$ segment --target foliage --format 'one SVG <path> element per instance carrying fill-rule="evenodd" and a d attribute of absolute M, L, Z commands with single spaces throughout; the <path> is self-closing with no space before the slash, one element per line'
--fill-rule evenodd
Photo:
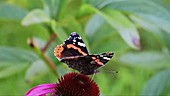
<path fill-rule="evenodd" d="M 166 95 L 170 94 L 168 90 L 170 90 L 169 76 L 170 66 L 170 27 L 170 13 L 169 9 L 170 1 L 166 0 L 24 0 L 21 2 L 17 0 L 4 0 L 0 2 L 0 76 L 0 95 L 22 95 L 31 87 L 43 83 L 56 82 L 57 78 L 63 74 L 73 71 L 57 60 L 53 55 L 53 51 L 56 45 L 60 44 L 68 37 L 70 33 L 75 31 L 81 35 L 90 53 L 100 53 L 110 51 L 115 53 L 114 57 L 107 65 L 100 69 L 102 71 L 95 75 L 94 80 L 96 81 L 100 88 L 102 96 L 109 95 Z M 114 70 L 118 71 L 119 73 L 114 73 Z"/>

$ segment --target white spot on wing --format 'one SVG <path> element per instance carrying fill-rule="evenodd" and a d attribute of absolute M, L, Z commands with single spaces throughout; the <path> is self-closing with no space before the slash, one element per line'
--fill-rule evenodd
<path fill-rule="evenodd" d="M 73 38 L 73 42 L 76 42 L 75 38 L 74 40 Z"/>
<path fill-rule="evenodd" d="M 109 60 L 111 59 L 107 57 L 103 57 L 103 59 L 108 60 Z"/>
<path fill-rule="evenodd" d="M 85 44 L 80 42 L 78 42 L 78 45 L 84 47 L 85 47 Z"/>
<path fill-rule="evenodd" d="M 81 37 L 78 37 L 78 39 L 81 39 Z"/>
<path fill-rule="evenodd" d="M 103 55 L 100 55 L 100 57 L 103 57 Z"/>

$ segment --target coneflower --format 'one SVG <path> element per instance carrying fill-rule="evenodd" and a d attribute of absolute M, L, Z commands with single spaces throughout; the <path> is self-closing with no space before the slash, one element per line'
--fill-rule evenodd
<path fill-rule="evenodd" d="M 26 96 L 44 96 L 48 95 L 53 96 L 99 96 L 100 94 L 99 89 L 96 83 L 90 78 L 85 75 L 76 73 L 70 73 L 66 74 L 57 80 L 59 80 L 59 82 L 52 84 L 42 84 L 34 87 L 29 90 L 25 95 Z"/>

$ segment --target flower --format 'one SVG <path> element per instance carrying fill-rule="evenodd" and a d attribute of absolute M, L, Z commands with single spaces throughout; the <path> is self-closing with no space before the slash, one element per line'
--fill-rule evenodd
<path fill-rule="evenodd" d="M 85 75 L 76 73 L 70 73 L 66 74 L 57 80 L 59 80 L 59 82 L 58 83 L 50 84 L 41 84 L 30 89 L 25 95 L 26 96 L 44 96 L 48 95 L 49 96 L 49 95 L 54 96 L 97 96 L 101 95 L 99 93 L 99 89 L 96 83 L 90 78 Z"/>

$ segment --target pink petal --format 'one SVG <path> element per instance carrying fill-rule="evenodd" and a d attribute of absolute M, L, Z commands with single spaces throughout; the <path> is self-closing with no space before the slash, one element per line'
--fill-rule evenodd
<path fill-rule="evenodd" d="M 52 93 L 52 94 L 56 92 L 56 90 L 44 90 L 36 93 L 32 93 L 25 96 L 46 96 L 46 94 Z"/>
<path fill-rule="evenodd" d="M 57 84 L 43 84 L 36 86 L 32 88 L 28 91 L 27 92 L 25 95 L 26 96 L 37 96 L 44 95 L 50 93 L 56 93 L 55 86 L 56 88 Z"/>

